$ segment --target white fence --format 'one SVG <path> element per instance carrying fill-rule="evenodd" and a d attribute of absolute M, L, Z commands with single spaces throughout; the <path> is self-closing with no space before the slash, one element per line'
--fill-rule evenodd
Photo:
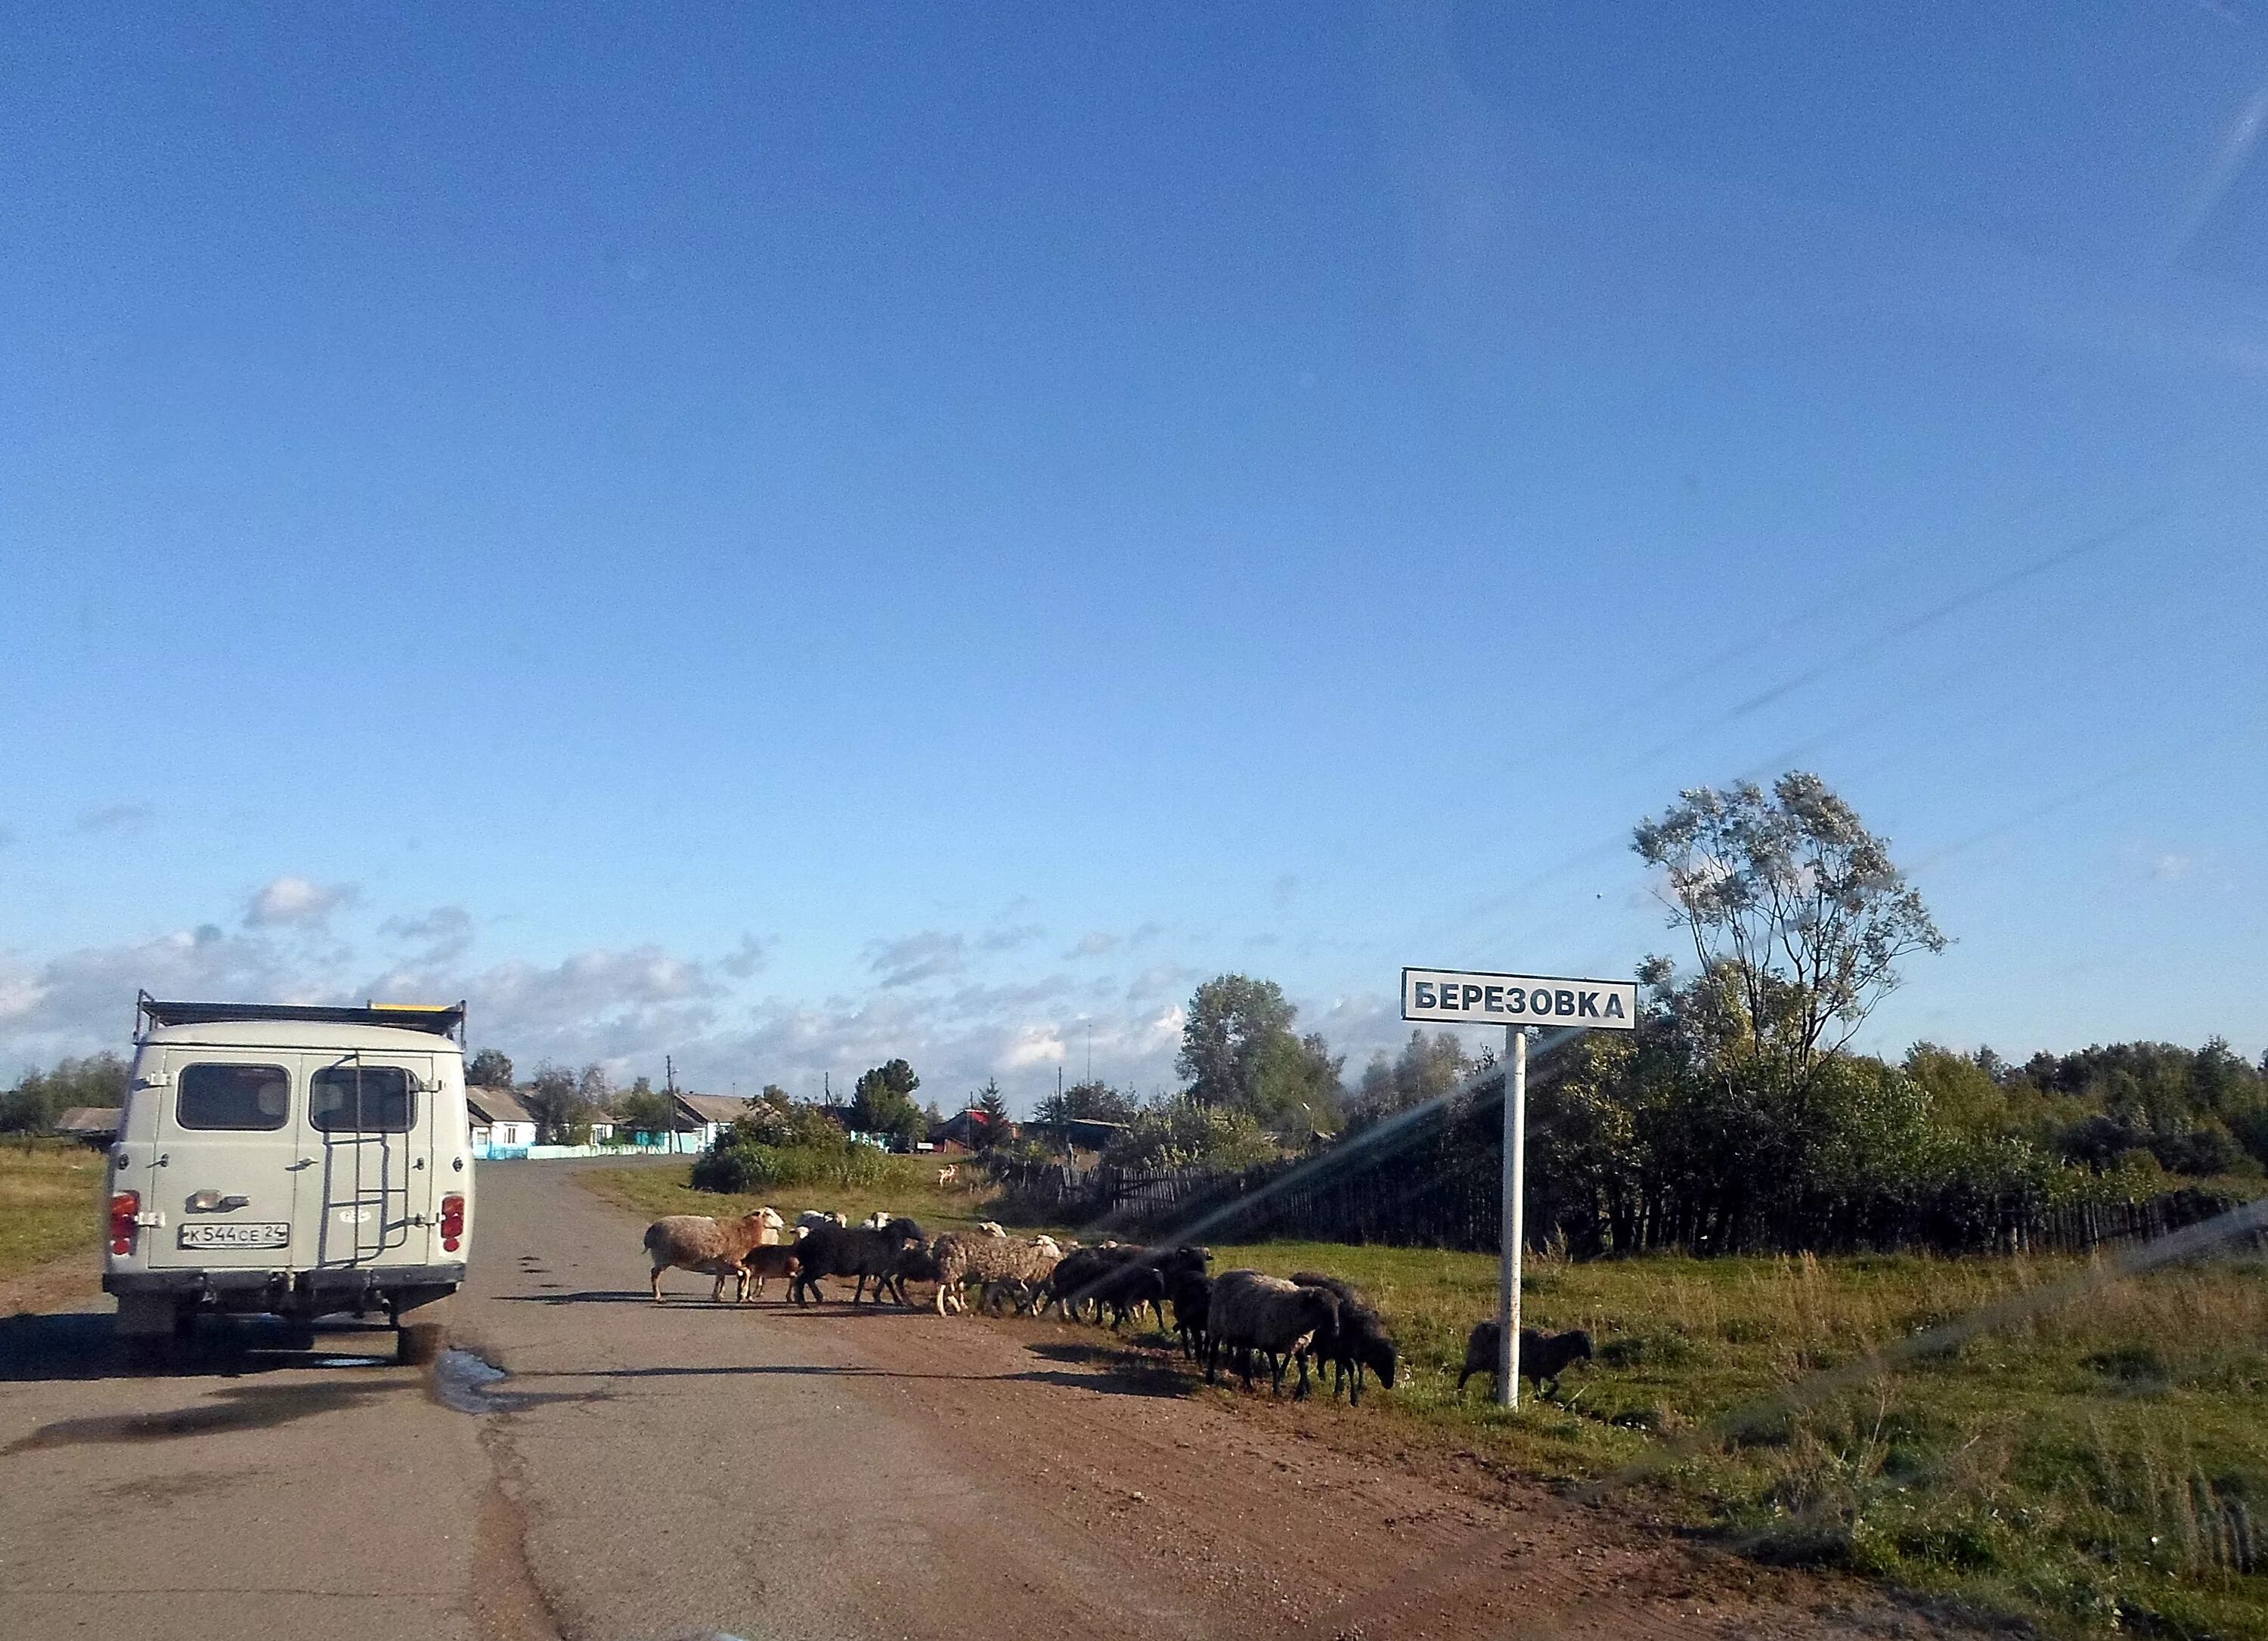
<path fill-rule="evenodd" d="M 474 1145 L 475 1160 L 487 1161 L 623 1157 L 643 1155 L 699 1155 L 707 1149 L 706 1136 L 688 1132 L 649 1136 L 644 1143 L 564 1144 L 534 1144 L 523 1146 Z"/>

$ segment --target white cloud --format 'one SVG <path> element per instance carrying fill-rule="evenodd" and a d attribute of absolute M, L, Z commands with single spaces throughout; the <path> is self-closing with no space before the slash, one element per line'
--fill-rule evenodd
<path fill-rule="evenodd" d="M 1103 956 L 1116 949 L 1122 943 L 1119 936 L 1105 931 L 1094 931 L 1085 935 L 1064 953 L 1067 959 L 1074 960 Z"/>
<path fill-rule="evenodd" d="M 1012 951 L 1042 937 L 1045 932 L 1043 926 L 1035 924 L 998 926 L 983 933 L 976 943 L 979 950 L 990 953 Z"/>
<path fill-rule="evenodd" d="M 1061 1065 L 1068 1056 L 1064 1040 L 1057 1027 L 1032 1026 L 1020 1028 L 1000 1057 L 1001 1069 L 1012 1072 L 1032 1068 Z"/>
<path fill-rule="evenodd" d="M 332 912 L 357 899 L 357 890 L 350 885 L 321 885 L 304 877 L 285 874 L 272 880 L 251 895 L 243 921 L 254 928 L 284 926 L 319 927 L 326 923 Z"/>

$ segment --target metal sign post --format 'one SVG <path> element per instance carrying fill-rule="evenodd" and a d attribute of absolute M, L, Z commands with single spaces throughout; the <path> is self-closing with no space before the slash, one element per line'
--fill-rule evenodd
<path fill-rule="evenodd" d="M 1547 1024 L 1578 1029 L 1628 1030 L 1634 1025 L 1637 1007 L 1636 983 L 1406 968 L 1403 972 L 1403 1019 L 1467 1026 L 1503 1024 L 1506 1035 L 1506 1086 L 1503 1117 L 1497 1402 L 1515 1409 L 1519 1402 L 1520 1284 L 1524 1246 L 1524 1141 L 1528 1026 Z"/>
<path fill-rule="evenodd" d="M 1498 1378 L 1497 1404 L 1513 1409 L 1519 1404 L 1518 1354 L 1521 1318 L 1521 1280 L 1524 1244 L 1524 1138 L 1527 1071 L 1527 1030 L 1522 1026 L 1506 1027 L 1508 1085 L 1503 1115 L 1501 1253 L 1499 1276 Z"/>

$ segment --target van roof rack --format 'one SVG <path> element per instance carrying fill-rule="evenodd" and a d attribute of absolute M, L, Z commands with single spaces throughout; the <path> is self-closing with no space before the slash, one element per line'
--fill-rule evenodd
<path fill-rule="evenodd" d="M 462 1042 L 467 1004 L 379 1004 L 374 1001 L 364 1005 L 253 1004 L 158 1000 L 144 990 L 138 994 L 136 1037 L 142 1034 L 144 1019 L 150 1028 L 182 1025 L 247 1021 L 293 1021 L 391 1027 L 426 1032 Z"/>

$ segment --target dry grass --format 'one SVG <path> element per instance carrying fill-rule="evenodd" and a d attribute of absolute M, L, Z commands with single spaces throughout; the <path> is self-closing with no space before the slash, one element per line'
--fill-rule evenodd
<path fill-rule="evenodd" d="M 103 1153 L 68 1141 L 0 1142 L 0 1278 L 97 1243 L 101 1233 L 101 1197 L 105 1168 Z"/>

